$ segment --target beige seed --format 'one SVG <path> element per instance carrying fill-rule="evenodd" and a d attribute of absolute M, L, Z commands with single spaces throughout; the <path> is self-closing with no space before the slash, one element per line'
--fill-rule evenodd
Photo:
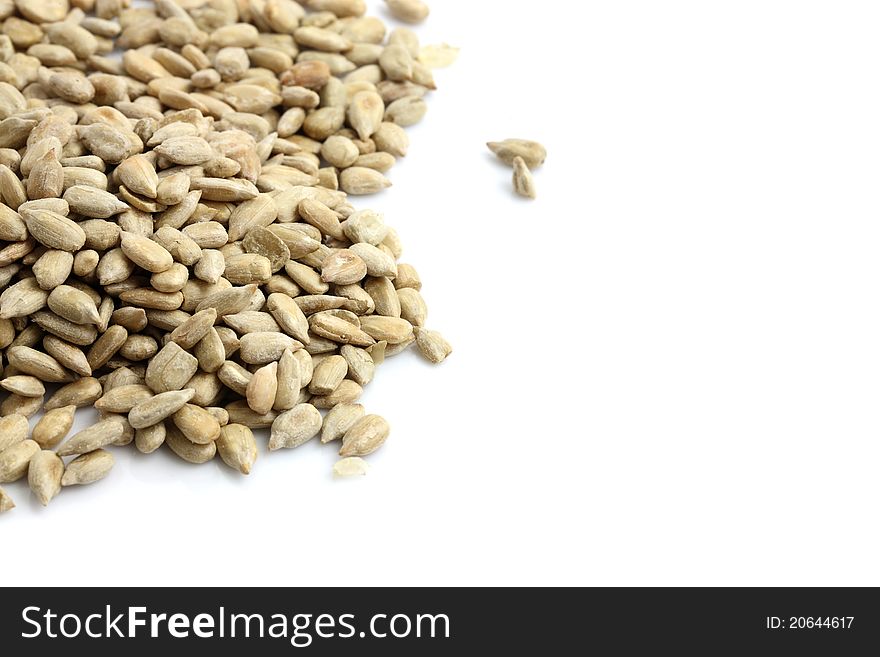
<path fill-rule="evenodd" d="M 11 483 L 19 480 L 27 475 L 29 463 L 32 457 L 40 451 L 39 445 L 32 440 L 25 440 L 11 446 L 0 452 L 0 483 Z"/>
<path fill-rule="evenodd" d="M 343 345 L 340 350 L 340 354 L 346 361 L 348 365 L 348 377 L 360 385 L 365 386 L 372 381 L 375 371 L 375 363 L 370 353 L 364 349 L 359 348 L 351 345 Z"/>
<path fill-rule="evenodd" d="M 388 233 L 389 228 L 384 222 L 382 215 L 376 212 L 369 210 L 352 213 L 344 223 L 342 227 L 346 237 L 353 243 L 363 242 L 377 246 L 384 240 Z"/>
<path fill-rule="evenodd" d="M 85 216 L 105 219 L 130 209 L 128 205 L 109 192 L 87 185 L 73 185 L 64 192 L 64 199 L 69 205 L 72 211 Z"/>
<path fill-rule="evenodd" d="M 307 344 L 309 340 L 308 336 L 309 326 L 308 320 L 298 305 L 288 295 L 280 293 L 272 293 L 267 300 L 267 308 L 284 331 L 303 344 Z"/>
<path fill-rule="evenodd" d="M 52 451 L 43 450 L 36 453 L 31 459 L 28 469 L 28 479 L 29 487 L 43 506 L 47 506 L 50 501 L 60 492 L 62 479 L 65 468 L 63 461 Z"/>
<path fill-rule="evenodd" d="M 125 342 L 128 336 L 127 330 L 123 326 L 116 325 L 108 328 L 97 340 L 87 354 L 88 363 L 93 372 L 99 369 L 104 365 L 112 358 Z"/>
<path fill-rule="evenodd" d="M 272 424 L 269 446 L 270 451 L 286 448 L 296 448 L 313 438 L 321 430 L 322 418 L 318 409 L 310 404 L 304 403 L 278 415 Z"/>
<path fill-rule="evenodd" d="M 396 19 L 409 23 L 419 23 L 425 20 L 428 16 L 430 12 L 428 5 L 420 0 L 386 0 L 389 9 Z"/>
<path fill-rule="evenodd" d="M 268 258 L 257 254 L 246 253 L 233 256 L 226 259 L 224 275 L 231 282 L 236 285 L 259 284 L 267 282 L 272 274 L 272 267 Z"/>
<path fill-rule="evenodd" d="M 362 167 L 349 167 L 341 172 L 340 177 L 340 187 L 347 193 L 353 195 L 365 195 L 374 194 L 389 187 L 393 184 L 379 172 L 375 170 Z"/>
<path fill-rule="evenodd" d="M 359 457 L 347 457 L 336 462 L 333 467 L 333 472 L 336 477 L 344 477 L 361 476 L 366 475 L 369 469 L 367 462 Z"/>
<path fill-rule="evenodd" d="M 169 338 L 185 350 L 188 350 L 195 346 L 208 332 L 215 324 L 217 317 L 217 312 L 215 308 L 208 308 L 196 313 L 172 331 Z"/>
<path fill-rule="evenodd" d="M 127 413 L 136 405 L 141 402 L 152 398 L 155 394 L 148 386 L 140 384 L 130 384 L 116 387 L 108 391 L 99 399 L 94 404 L 95 408 L 106 413 Z"/>
<path fill-rule="evenodd" d="M 227 424 L 221 428 L 220 437 L 215 442 L 221 458 L 226 465 L 246 475 L 250 473 L 258 454 L 256 441 L 250 428 L 240 424 Z"/>
<path fill-rule="evenodd" d="M 453 352 L 452 346 L 443 338 L 441 334 L 435 331 L 430 331 L 423 328 L 416 328 L 415 331 L 416 342 L 421 353 L 432 363 L 437 364 L 441 362 Z"/>
<path fill-rule="evenodd" d="M 139 403 L 132 408 L 128 415 L 129 424 L 136 429 L 142 429 L 154 425 L 175 413 L 187 403 L 196 392 L 192 389 L 184 389 L 159 393 L 150 399 Z"/>
<path fill-rule="evenodd" d="M 424 117 L 427 111 L 427 104 L 421 97 L 409 96 L 397 100 L 389 104 L 386 109 L 385 120 L 404 127 L 412 126 L 420 122 Z"/>
<path fill-rule="evenodd" d="M 199 364 L 197 358 L 185 350 L 178 344 L 172 341 L 167 343 L 148 363 L 145 376 L 145 384 L 157 393 L 162 393 L 181 390 L 196 372 Z"/>
<path fill-rule="evenodd" d="M 135 430 L 135 447 L 142 453 L 149 454 L 155 451 L 164 444 L 166 436 L 166 430 L 164 422 L 159 422 L 151 426 Z"/>
<path fill-rule="evenodd" d="M 76 381 L 60 388 L 45 402 L 44 409 L 48 411 L 65 407 L 71 405 L 79 408 L 92 405 L 102 394 L 102 387 L 100 382 L 96 379 L 92 377 L 83 377 Z"/>
<path fill-rule="evenodd" d="M 220 436 L 220 425 L 217 419 L 205 409 L 195 405 L 187 403 L 171 416 L 173 421 L 176 426 L 186 438 L 194 443 L 202 445 L 212 442 Z"/>
<path fill-rule="evenodd" d="M 5 415 L 18 414 L 28 418 L 33 417 L 43 406 L 44 397 L 26 397 L 15 394 L 10 394 L 0 405 L 0 415 Z"/>
<path fill-rule="evenodd" d="M 377 132 L 382 123 L 385 112 L 385 105 L 380 96 L 373 91 L 363 91 L 354 95 L 347 110 L 348 122 L 357 133 L 360 139 L 364 140 L 368 139 Z"/>
<path fill-rule="evenodd" d="M 226 351 L 225 346 L 215 328 L 212 327 L 205 336 L 195 347 L 194 352 L 198 362 L 198 366 L 205 372 L 215 372 L 220 369 L 226 357 Z"/>
<path fill-rule="evenodd" d="M 41 381 L 35 377 L 26 375 L 14 375 L 0 380 L 0 385 L 7 391 L 26 397 L 42 397 L 45 393 L 45 387 Z"/>
<path fill-rule="evenodd" d="M 335 135 L 328 138 L 322 146 L 321 155 L 327 162 L 336 167 L 345 168 L 353 165 L 360 154 L 356 145 L 352 140 L 340 135 Z"/>
<path fill-rule="evenodd" d="M 224 385 L 239 395 L 246 396 L 246 389 L 253 375 L 246 369 L 234 361 L 225 361 L 217 372 L 217 376 Z"/>
<path fill-rule="evenodd" d="M 7 358 L 10 364 L 21 372 L 35 377 L 43 382 L 62 382 L 70 380 L 70 376 L 55 358 L 26 346 L 15 346 L 9 348 L 6 353 Z"/>
<path fill-rule="evenodd" d="M 488 142 L 487 146 L 497 157 L 507 164 L 513 166 L 516 158 L 521 157 L 528 169 L 533 169 L 542 165 L 547 156 L 546 150 L 542 145 L 537 142 L 521 139 L 509 139 L 499 142 Z"/>
<path fill-rule="evenodd" d="M 368 269 L 367 265 L 353 250 L 343 249 L 333 253 L 323 260 L 321 271 L 321 277 L 324 282 L 345 285 L 359 282 L 367 275 Z"/>
<path fill-rule="evenodd" d="M 413 326 L 404 319 L 392 317 L 372 316 L 361 318 L 361 329 L 377 341 L 385 341 L 392 345 L 405 342 L 413 336 Z"/>
<path fill-rule="evenodd" d="M 4 512 L 9 511 L 15 507 L 14 501 L 12 499 L 1 486 L 0 489 L 0 513 Z"/>
<path fill-rule="evenodd" d="M 343 344 L 352 344 L 360 346 L 368 346 L 374 344 L 375 340 L 367 333 L 347 320 L 327 312 L 321 312 L 311 316 L 309 321 L 311 329 L 318 336 Z"/>
<path fill-rule="evenodd" d="M 420 277 L 417 271 L 412 265 L 405 263 L 397 263 L 398 274 L 393 282 L 396 289 L 411 288 L 420 291 L 422 286 Z"/>
<path fill-rule="evenodd" d="M 206 162 L 213 158 L 215 153 L 210 144 L 200 137 L 194 136 L 180 136 L 167 139 L 153 149 L 160 155 L 177 164 L 184 165 L 194 165 Z"/>
<path fill-rule="evenodd" d="M 330 409 L 341 403 L 354 403 L 360 398 L 363 392 L 363 388 L 352 380 L 344 379 L 334 391 L 326 395 L 313 396 L 310 401 L 316 407 L 322 409 Z"/>
<path fill-rule="evenodd" d="M 412 79 L 414 62 L 412 56 L 406 47 L 402 45 L 387 45 L 379 59 L 379 65 L 389 80 L 398 81 L 403 81 Z"/>
<path fill-rule="evenodd" d="M 262 415 L 268 413 L 274 406 L 278 386 L 277 377 L 278 362 L 273 362 L 258 369 L 251 378 L 246 389 L 246 396 L 248 404 L 255 413 Z"/>
<path fill-rule="evenodd" d="M 50 248 L 71 252 L 75 252 L 82 248 L 85 242 L 85 234 L 82 228 L 66 217 L 48 210 L 30 210 L 22 215 L 27 225 L 29 233 L 40 243 Z"/>
<path fill-rule="evenodd" d="M 157 198 L 158 193 L 159 179 L 154 166 L 146 155 L 138 154 L 124 160 L 118 165 L 115 172 L 121 182 L 130 190 L 135 193 L 153 199 Z"/>
<path fill-rule="evenodd" d="M 327 395 L 333 392 L 340 384 L 347 374 L 348 368 L 347 362 L 341 355 L 332 355 L 319 363 L 314 369 L 312 379 L 309 385 L 309 391 L 315 395 Z"/>
<path fill-rule="evenodd" d="M 174 263 L 172 256 L 166 249 L 156 242 L 148 238 L 128 232 L 123 231 L 121 235 L 121 247 L 124 254 L 137 265 L 153 273 L 163 272 L 171 268 Z"/>
<path fill-rule="evenodd" d="M 64 177 L 63 169 L 57 158 L 57 154 L 52 151 L 48 151 L 34 164 L 27 181 L 27 195 L 31 199 L 57 198 L 62 192 Z"/>
<path fill-rule="evenodd" d="M 264 365 L 278 360 L 286 349 L 293 351 L 302 348 L 302 344 L 285 334 L 264 332 L 256 332 L 242 336 L 240 343 L 240 356 L 244 362 L 253 365 Z"/>
<path fill-rule="evenodd" d="M 358 243 L 351 246 L 349 250 L 356 254 L 365 263 L 368 275 L 375 277 L 388 277 L 393 278 L 397 276 L 397 267 L 393 257 L 372 244 L 366 243 Z"/>
<path fill-rule="evenodd" d="M 269 260 L 272 273 L 279 272 L 290 259 L 290 251 L 282 239 L 264 227 L 259 226 L 250 230 L 241 244 L 246 252 L 260 255 L 265 257 Z"/>
<path fill-rule="evenodd" d="M 341 403 L 329 410 L 323 421 L 321 436 L 321 442 L 325 444 L 342 438 L 349 429 L 366 414 L 363 405 L 354 403 Z"/>
<path fill-rule="evenodd" d="M 344 239 L 344 233 L 341 227 L 337 214 L 325 204 L 313 199 L 303 199 L 298 206 L 298 211 L 303 220 L 320 230 L 322 234 L 331 236 L 337 239 Z"/>
<path fill-rule="evenodd" d="M 5 318 L 26 317 L 46 306 L 49 293 L 41 288 L 36 278 L 28 278 L 6 288 L 0 295 L 0 317 Z"/>
<path fill-rule="evenodd" d="M 374 303 L 374 314 L 392 317 L 401 317 L 401 302 L 392 282 L 388 277 L 374 277 L 367 279 L 364 285 L 364 289 L 370 296 Z"/>
<path fill-rule="evenodd" d="M 60 285 L 51 291 L 47 300 L 49 308 L 58 315 L 76 324 L 98 324 L 101 320 L 97 307 L 89 295 L 76 288 L 66 285 Z"/>
<path fill-rule="evenodd" d="M 104 478 L 113 467 L 114 461 L 112 454 L 102 449 L 99 449 L 80 456 L 68 463 L 61 481 L 62 486 L 83 485 L 94 483 Z"/>
<path fill-rule="evenodd" d="M 378 151 L 389 153 L 395 157 L 404 157 L 407 153 L 409 146 L 409 138 L 405 130 L 400 126 L 390 122 L 383 122 L 371 137 Z"/>
<path fill-rule="evenodd" d="M 124 430 L 122 423 L 109 419 L 99 422 L 75 434 L 58 448 L 57 452 L 58 456 L 64 456 L 84 454 L 114 443 L 122 437 Z"/>
<path fill-rule="evenodd" d="M 396 291 L 401 311 L 400 316 L 415 327 L 424 327 L 427 317 L 427 306 L 421 294 L 416 290 L 412 288 L 403 288 Z"/>
<path fill-rule="evenodd" d="M 198 444 L 194 443 L 185 437 L 182 433 L 174 424 L 166 425 L 166 436 L 165 443 L 177 456 L 186 461 L 195 464 L 202 464 L 211 461 L 216 454 L 217 448 L 216 443 L 212 441 L 206 444 Z"/>
<path fill-rule="evenodd" d="M 9 447 L 23 441 L 27 438 L 29 429 L 27 418 L 21 415 L 14 414 L 0 418 L 0 453 Z"/>
<path fill-rule="evenodd" d="M 420 48 L 418 59 L 421 63 L 431 69 L 451 66 L 457 59 L 460 49 L 444 43 L 436 45 L 427 45 Z"/>
<path fill-rule="evenodd" d="M 227 289 L 209 295 L 199 302 L 195 309 L 197 313 L 210 308 L 214 308 L 219 316 L 230 314 L 235 314 L 245 309 L 248 305 L 253 297 L 258 286 L 251 284 L 243 287 Z"/>
<path fill-rule="evenodd" d="M 390 432 L 390 427 L 385 419 L 377 415 L 367 415 L 355 423 L 345 434 L 339 454 L 344 457 L 357 456 L 365 456 L 377 450 L 386 440 Z"/>
<path fill-rule="evenodd" d="M 51 449 L 57 446 L 67 435 L 73 425 L 76 406 L 71 405 L 47 411 L 34 427 L 31 438 L 43 449 Z M 13 418 L 22 416 L 9 416 Z"/>
<path fill-rule="evenodd" d="M 525 162 L 522 157 L 516 156 L 513 161 L 513 182 L 514 190 L 521 196 L 531 199 L 536 199 L 536 191 L 533 177 Z"/>
<path fill-rule="evenodd" d="M 284 411 L 292 409 L 299 401 L 302 385 L 302 374 L 300 361 L 291 350 L 286 349 L 279 360 L 276 376 L 277 385 L 273 407 L 275 411 Z"/>

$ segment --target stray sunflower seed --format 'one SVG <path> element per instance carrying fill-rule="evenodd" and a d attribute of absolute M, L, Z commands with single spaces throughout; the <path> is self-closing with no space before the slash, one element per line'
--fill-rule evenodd
<path fill-rule="evenodd" d="M 347 457 L 336 462 L 333 467 L 333 472 L 335 476 L 340 477 L 362 476 L 367 474 L 369 467 L 366 461 L 359 457 Z"/>

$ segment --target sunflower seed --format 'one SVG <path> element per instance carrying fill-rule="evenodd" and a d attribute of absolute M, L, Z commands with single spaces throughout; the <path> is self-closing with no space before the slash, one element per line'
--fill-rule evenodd
<path fill-rule="evenodd" d="M 32 440 L 24 440 L 4 449 L 0 454 L 0 483 L 9 483 L 20 480 L 27 475 L 29 463 L 32 457 L 40 451 L 39 445 Z"/>
<path fill-rule="evenodd" d="M 150 399 L 141 402 L 134 406 L 128 415 L 129 424 L 137 430 L 149 427 L 165 419 L 178 411 L 191 399 L 195 392 L 192 388 L 191 389 L 173 390 L 159 393 Z"/>
<path fill-rule="evenodd" d="M 60 457 L 51 451 L 44 450 L 36 453 L 31 459 L 28 469 L 28 479 L 29 487 L 43 506 L 47 506 L 50 501 L 60 492 L 65 467 Z"/>
<path fill-rule="evenodd" d="M 47 411 L 34 427 L 31 438 L 43 449 L 51 449 L 57 446 L 66 436 L 72 427 L 76 406 L 71 405 Z M 26 426 L 23 433 L 26 435 Z M 9 416 L 14 418 L 19 416 Z"/>
<path fill-rule="evenodd" d="M 310 404 L 304 403 L 296 406 L 292 409 L 282 413 L 272 422 L 269 449 L 273 451 L 284 448 L 295 448 L 303 444 L 319 433 L 322 423 L 322 418 L 317 408 Z"/>
<path fill-rule="evenodd" d="M 230 467 L 246 475 L 249 474 L 257 457 L 257 445 L 251 429 L 241 424 L 227 424 L 221 428 L 220 436 L 216 442 L 216 446 L 222 460 Z"/>
<path fill-rule="evenodd" d="M 8 511 L 14 508 L 15 506 L 14 502 L 10 496 L 0 486 L 0 513 Z"/>
<path fill-rule="evenodd" d="M 357 456 L 365 456 L 377 450 L 386 440 L 390 432 L 390 427 L 385 419 L 377 415 L 366 415 L 355 423 L 345 434 L 339 454 L 344 457 Z"/>
<path fill-rule="evenodd" d="M 336 462 L 333 467 L 334 476 L 341 477 L 362 476 L 367 474 L 369 468 L 366 461 L 359 457 L 347 457 Z"/>
<path fill-rule="evenodd" d="M 507 164 L 513 166 L 516 158 L 520 157 L 528 169 L 533 169 L 542 165 L 547 156 L 546 150 L 542 145 L 537 142 L 521 139 L 509 139 L 499 142 L 488 142 L 487 146 L 497 157 Z"/>
<path fill-rule="evenodd" d="M 78 457 L 68 463 L 61 481 L 62 486 L 83 485 L 94 483 L 104 478 L 112 468 L 114 461 L 113 455 L 101 448 Z"/>

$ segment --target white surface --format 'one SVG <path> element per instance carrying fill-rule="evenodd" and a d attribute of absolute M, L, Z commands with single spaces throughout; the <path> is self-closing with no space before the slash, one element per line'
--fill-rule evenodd
<path fill-rule="evenodd" d="M 333 450 L 313 443 L 292 452 L 261 454 L 250 478 L 240 477 L 220 463 L 189 467 L 165 451 L 146 457 L 122 449 L 113 475 L 94 487 L 65 491 L 44 511 L 18 485 L 9 487 L 20 507 L 0 519 L 0 553 L 19 555 L 3 576 L 4 584 L 377 585 L 594 584 L 878 584 L 876 521 L 880 347 L 878 218 L 880 9 L 871 2 L 556 2 L 434 0 L 432 18 L 418 30 L 425 44 L 446 41 L 463 47 L 458 64 L 439 73 L 426 122 L 412 130 L 412 154 L 392 172 L 393 189 L 357 204 L 381 209 L 406 241 L 405 261 L 417 264 L 431 310 L 430 323 L 454 342 L 456 353 L 439 369 L 407 354 L 382 367 L 363 402 L 392 421 L 393 434 L 363 479 L 332 480 Z M 551 155 L 536 175 L 539 199 L 530 203 L 511 195 L 508 169 L 495 163 L 482 144 L 509 136 L 539 138 Z"/>

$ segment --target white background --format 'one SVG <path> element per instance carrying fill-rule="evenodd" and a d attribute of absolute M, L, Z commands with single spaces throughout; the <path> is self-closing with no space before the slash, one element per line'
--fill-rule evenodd
<path fill-rule="evenodd" d="M 362 401 L 392 422 L 392 435 L 364 479 L 333 481 L 334 449 L 314 443 L 285 453 L 261 453 L 253 473 L 245 479 L 219 463 L 190 467 L 165 450 L 147 457 L 117 448 L 118 465 L 109 478 L 91 487 L 65 491 L 44 510 L 18 484 L 8 487 L 20 506 L 0 519 L 0 552 L 4 557 L 3 584 L 220 585 L 877 585 L 880 366 L 880 227 L 877 196 L 880 161 L 880 11 L 874 2 L 740 1 L 434 1 L 431 19 L 418 29 L 424 44 L 445 41 L 463 47 L 456 66 L 439 72 L 427 119 L 412 131 L 411 155 L 392 172 L 393 189 L 355 204 L 382 210 L 405 240 L 405 260 L 418 265 L 431 311 L 429 323 L 455 343 L 454 356 L 435 369 L 410 353 L 385 364 Z M 531 203 L 512 196 L 509 170 L 493 161 L 483 142 L 511 136 L 539 139 L 551 154 L 536 175 L 539 199 Z"/>

